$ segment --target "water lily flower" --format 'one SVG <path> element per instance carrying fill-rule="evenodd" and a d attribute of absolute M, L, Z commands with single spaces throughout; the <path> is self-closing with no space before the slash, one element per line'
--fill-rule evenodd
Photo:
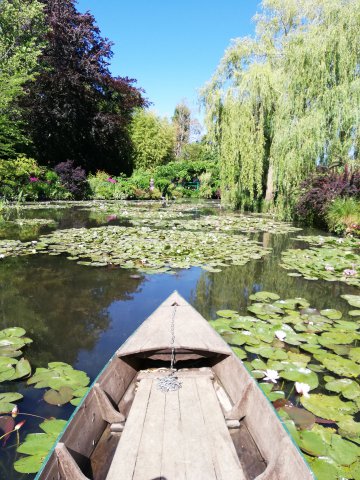
<path fill-rule="evenodd" d="M 11 414 L 13 418 L 16 418 L 17 414 L 18 416 L 19 410 L 17 406 L 16 405 L 12 410 Z"/>
<path fill-rule="evenodd" d="M 341 238 L 337 240 L 337 243 L 341 244 L 342 242 L 343 244 L 344 240 L 345 239 Z"/>
<path fill-rule="evenodd" d="M 295 382 L 295 388 L 297 392 L 305 397 L 310 397 L 309 393 L 310 389 L 310 387 L 308 384 L 299 382 Z"/>
<path fill-rule="evenodd" d="M 24 420 L 20 422 L 16 425 L 15 424 L 14 430 L 18 430 L 25 424 L 26 420 Z"/>
<path fill-rule="evenodd" d="M 344 275 L 347 276 L 353 276 L 357 275 L 357 271 L 354 269 L 345 269 L 343 272 Z"/>
<path fill-rule="evenodd" d="M 5 255 L 4 254 L 0 254 L 0 259 L 4 259 L 5 257 Z"/>
<path fill-rule="evenodd" d="M 330 265 L 326 265 L 325 268 L 326 271 L 334 271 L 334 267 Z"/>
<path fill-rule="evenodd" d="M 280 341 L 284 341 L 284 340 L 286 336 L 286 332 L 279 330 L 277 331 L 275 331 L 275 335 Z"/>
<path fill-rule="evenodd" d="M 38 182 L 39 180 L 39 178 L 37 177 L 29 177 L 30 182 L 33 183 Z"/>
<path fill-rule="evenodd" d="M 265 370 L 264 372 L 266 376 L 263 379 L 263 380 L 268 381 L 270 381 L 274 383 L 277 383 L 277 380 L 280 378 L 278 372 L 275 370 L 267 369 L 269 370 Z"/>

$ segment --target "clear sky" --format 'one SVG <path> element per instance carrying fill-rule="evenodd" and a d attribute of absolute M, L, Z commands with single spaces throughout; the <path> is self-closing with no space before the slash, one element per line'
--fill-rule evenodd
<path fill-rule="evenodd" d="M 153 104 L 152 108 L 159 114 L 165 116 L 172 116 L 176 104 L 185 98 L 195 114 L 197 110 L 197 91 L 210 78 L 229 43 L 232 38 L 254 34 L 254 25 L 251 19 L 258 9 L 259 0 L 88 0 L 78 0 L 78 8 L 82 13 L 88 10 L 94 15 L 103 35 L 115 43 L 111 70 L 114 75 L 127 76 L 138 79 L 138 85 L 146 90 L 146 96 Z"/>

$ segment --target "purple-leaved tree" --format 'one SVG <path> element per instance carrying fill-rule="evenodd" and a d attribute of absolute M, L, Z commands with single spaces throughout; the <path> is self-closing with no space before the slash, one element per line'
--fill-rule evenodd
<path fill-rule="evenodd" d="M 111 42 L 102 37 L 93 17 L 89 12 L 82 14 L 77 11 L 74 0 L 43 0 L 48 28 L 46 36 L 47 43 L 39 62 L 40 73 L 34 82 L 28 85 L 28 95 L 23 99 L 22 106 L 39 163 L 51 166 L 70 159 L 88 171 L 102 169 L 114 174 L 131 171 L 131 144 L 127 130 L 133 110 L 146 105 L 142 90 L 134 86 L 135 80 L 124 77 L 113 77 L 109 70 L 109 63 L 112 56 Z"/>

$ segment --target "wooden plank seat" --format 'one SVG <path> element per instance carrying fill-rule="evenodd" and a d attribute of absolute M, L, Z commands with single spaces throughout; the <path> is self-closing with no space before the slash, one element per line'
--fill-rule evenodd
<path fill-rule="evenodd" d="M 228 430 L 213 386 L 212 377 L 201 372 L 181 376 L 182 387 L 176 392 L 163 393 L 158 388 L 158 381 L 153 375 L 141 376 L 137 392 L 107 476 L 105 480 L 216 480 L 242 480 L 246 479 Z"/>

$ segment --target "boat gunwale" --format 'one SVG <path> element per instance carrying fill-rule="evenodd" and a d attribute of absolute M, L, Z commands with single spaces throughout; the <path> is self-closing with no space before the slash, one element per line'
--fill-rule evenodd
<path fill-rule="evenodd" d="M 209 327 L 221 340 L 229 349 L 228 353 L 214 351 L 214 353 L 223 355 L 222 361 L 228 357 L 233 357 L 239 365 L 240 368 L 244 368 L 252 384 L 256 386 L 256 391 L 261 393 L 262 397 L 266 400 L 267 404 L 275 415 L 287 438 L 288 437 L 307 468 L 313 480 L 318 480 L 301 450 L 291 435 L 283 420 L 273 405 L 252 375 L 250 371 L 241 359 L 240 360 L 229 346 L 216 330 L 211 327 L 202 315 L 175 291 L 159 306 L 159 307 L 146 318 L 120 347 L 120 349 L 137 333 L 145 322 L 175 294 L 195 311 Z M 74 411 L 71 415 L 42 464 L 40 469 L 33 480 L 41 480 L 41 476 L 55 452 L 56 447 L 62 438 L 70 424 L 80 410 L 92 391 L 95 384 L 109 367 L 113 360 L 118 359 L 125 361 L 127 357 L 136 357 L 136 354 L 146 353 L 146 350 L 120 356 L 118 354 L 119 349 L 117 349 L 95 378 L 90 386 L 88 391 Z M 266 469 L 259 477 L 266 473 Z"/>

